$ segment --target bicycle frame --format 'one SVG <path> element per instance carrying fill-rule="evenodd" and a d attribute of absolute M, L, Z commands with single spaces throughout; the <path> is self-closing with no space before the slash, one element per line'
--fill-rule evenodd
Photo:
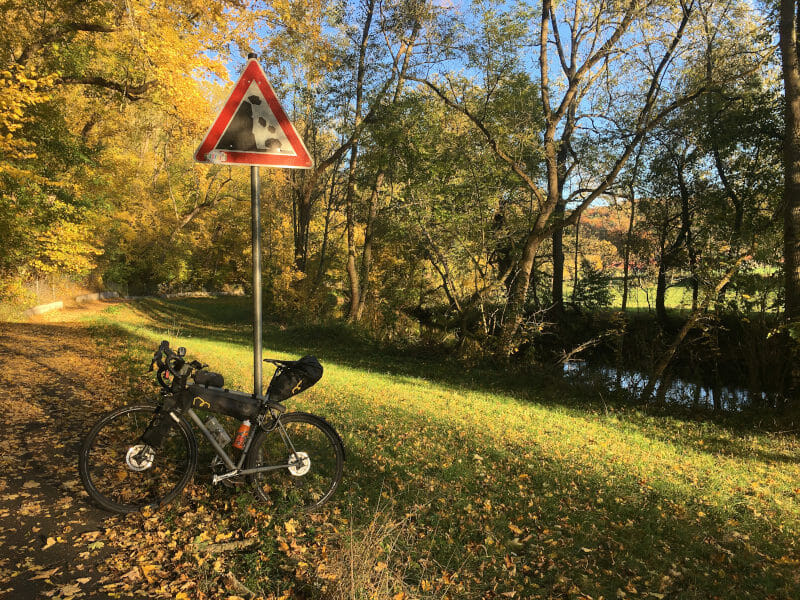
<path fill-rule="evenodd" d="M 197 414 L 190 407 L 184 411 L 190 418 L 208 441 L 229 471 L 220 475 L 214 475 L 211 481 L 215 484 L 223 480 L 240 475 L 248 475 L 288 468 L 295 466 L 290 463 L 275 465 L 264 466 L 251 469 L 242 469 L 255 435 L 253 431 L 248 436 L 240 457 L 238 463 L 234 463 L 230 456 L 216 440 Z M 281 436 L 293 455 L 297 456 L 296 451 L 280 421 L 280 415 L 274 416 L 275 426 L 279 428 Z"/>

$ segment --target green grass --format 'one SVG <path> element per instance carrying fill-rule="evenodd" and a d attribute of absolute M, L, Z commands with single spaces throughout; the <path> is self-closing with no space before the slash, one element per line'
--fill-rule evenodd
<path fill-rule="evenodd" d="M 327 515 L 302 530 L 309 548 L 321 539 L 345 555 L 356 544 L 366 548 L 377 518 L 397 526 L 364 568 L 370 573 L 395 573 L 393 588 L 413 597 L 706 598 L 791 598 L 800 596 L 798 537 L 800 533 L 800 449 L 796 437 L 730 429 L 718 424 L 652 416 L 625 408 L 596 409 L 596 399 L 534 377 L 519 379 L 487 370 L 468 369 L 428 353 L 386 350 L 340 326 L 286 327 L 265 322 L 265 356 L 292 357 L 313 352 L 325 366 L 325 377 L 313 388 L 287 402 L 290 408 L 324 415 L 343 436 L 348 458 L 344 483 Z M 140 302 L 113 309 L 94 322 L 98 327 L 115 328 L 142 366 L 159 341 L 166 338 L 225 375 L 227 386 L 248 390 L 252 387 L 251 314 L 247 298 Z M 237 558 L 241 579 L 270 592 L 292 580 L 318 591 L 325 584 L 304 561 L 323 555 L 309 550 L 292 576 L 269 569 L 270 557 L 281 552 L 280 526 L 262 529 L 261 555 L 246 553 Z M 233 513 L 231 528 L 252 526 L 245 509 Z"/>
<path fill-rule="evenodd" d="M 656 288 L 654 284 L 646 289 L 634 284 L 629 287 L 627 305 L 627 309 L 636 309 L 655 310 Z M 665 293 L 665 307 L 669 309 L 690 309 L 692 305 L 692 288 L 687 285 L 674 285 L 668 287 Z M 612 308 L 620 308 L 622 299 L 622 284 L 616 281 L 612 288 L 613 299 Z"/>

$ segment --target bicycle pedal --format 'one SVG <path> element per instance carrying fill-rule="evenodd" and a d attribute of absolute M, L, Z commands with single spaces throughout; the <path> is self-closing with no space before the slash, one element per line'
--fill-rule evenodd
<path fill-rule="evenodd" d="M 212 484 L 216 484 L 221 482 L 226 483 L 226 480 L 228 480 L 239 475 L 239 470 L 238 469 L 231 471 L 218 475 L 214 474 L 212 478 Z M 234 482 L 227 482 L 228 485 Z"/>

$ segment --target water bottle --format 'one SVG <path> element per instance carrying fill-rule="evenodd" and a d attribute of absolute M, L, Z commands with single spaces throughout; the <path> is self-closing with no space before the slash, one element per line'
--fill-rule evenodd
<path fill-rule="evenodd" d="M 205 423 L 206 427 L 220 446 L 224 448 L 227 444 L 231 442 L 231 438 L 226 431 L 216 419 L 214 416 L 210 416 Z"/>
<path fill-rule="evenodd" d="M 244 447 L 246 439 L 250 431 L 251 425 L 249 420 L 244 420 L 240 426 L 235 439 L 232 446 L 242 451 Z"/>

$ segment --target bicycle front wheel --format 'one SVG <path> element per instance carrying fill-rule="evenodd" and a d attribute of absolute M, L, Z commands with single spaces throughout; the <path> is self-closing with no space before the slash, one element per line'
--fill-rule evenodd
<path fill-rule="evenodd" d="M 276 469 L 252 475 L 251 481 L 259 498 L 267 503 L 310 510 L 321 506 L 332 496 L 341 481 L 344 461 L 344 448 L 338 433 L 323 419 L 307 413 L 296 412 L 282 415 L 275 427 L 267 431 L 259 430 L 248 453 L 247 469 L 265 466 L 282 466 Z"/>
<path fill-rule="evenodd" d="M 190 481 L 197 464 L 197 444 L 190 427 L 182 418 L 171 427 L 160 448 L 153 448 L 140 440 L 156 410 L 154 406 L 141 405 L 124 407 L 111 412 L 101 419 L 88 434 L 81 449 L 79 459 L 79 471 L 84 487 L 95 502 L 107 510 L 119 513 L 128 513 L 148 507 L 155 508 L 172 500 Z"/>

